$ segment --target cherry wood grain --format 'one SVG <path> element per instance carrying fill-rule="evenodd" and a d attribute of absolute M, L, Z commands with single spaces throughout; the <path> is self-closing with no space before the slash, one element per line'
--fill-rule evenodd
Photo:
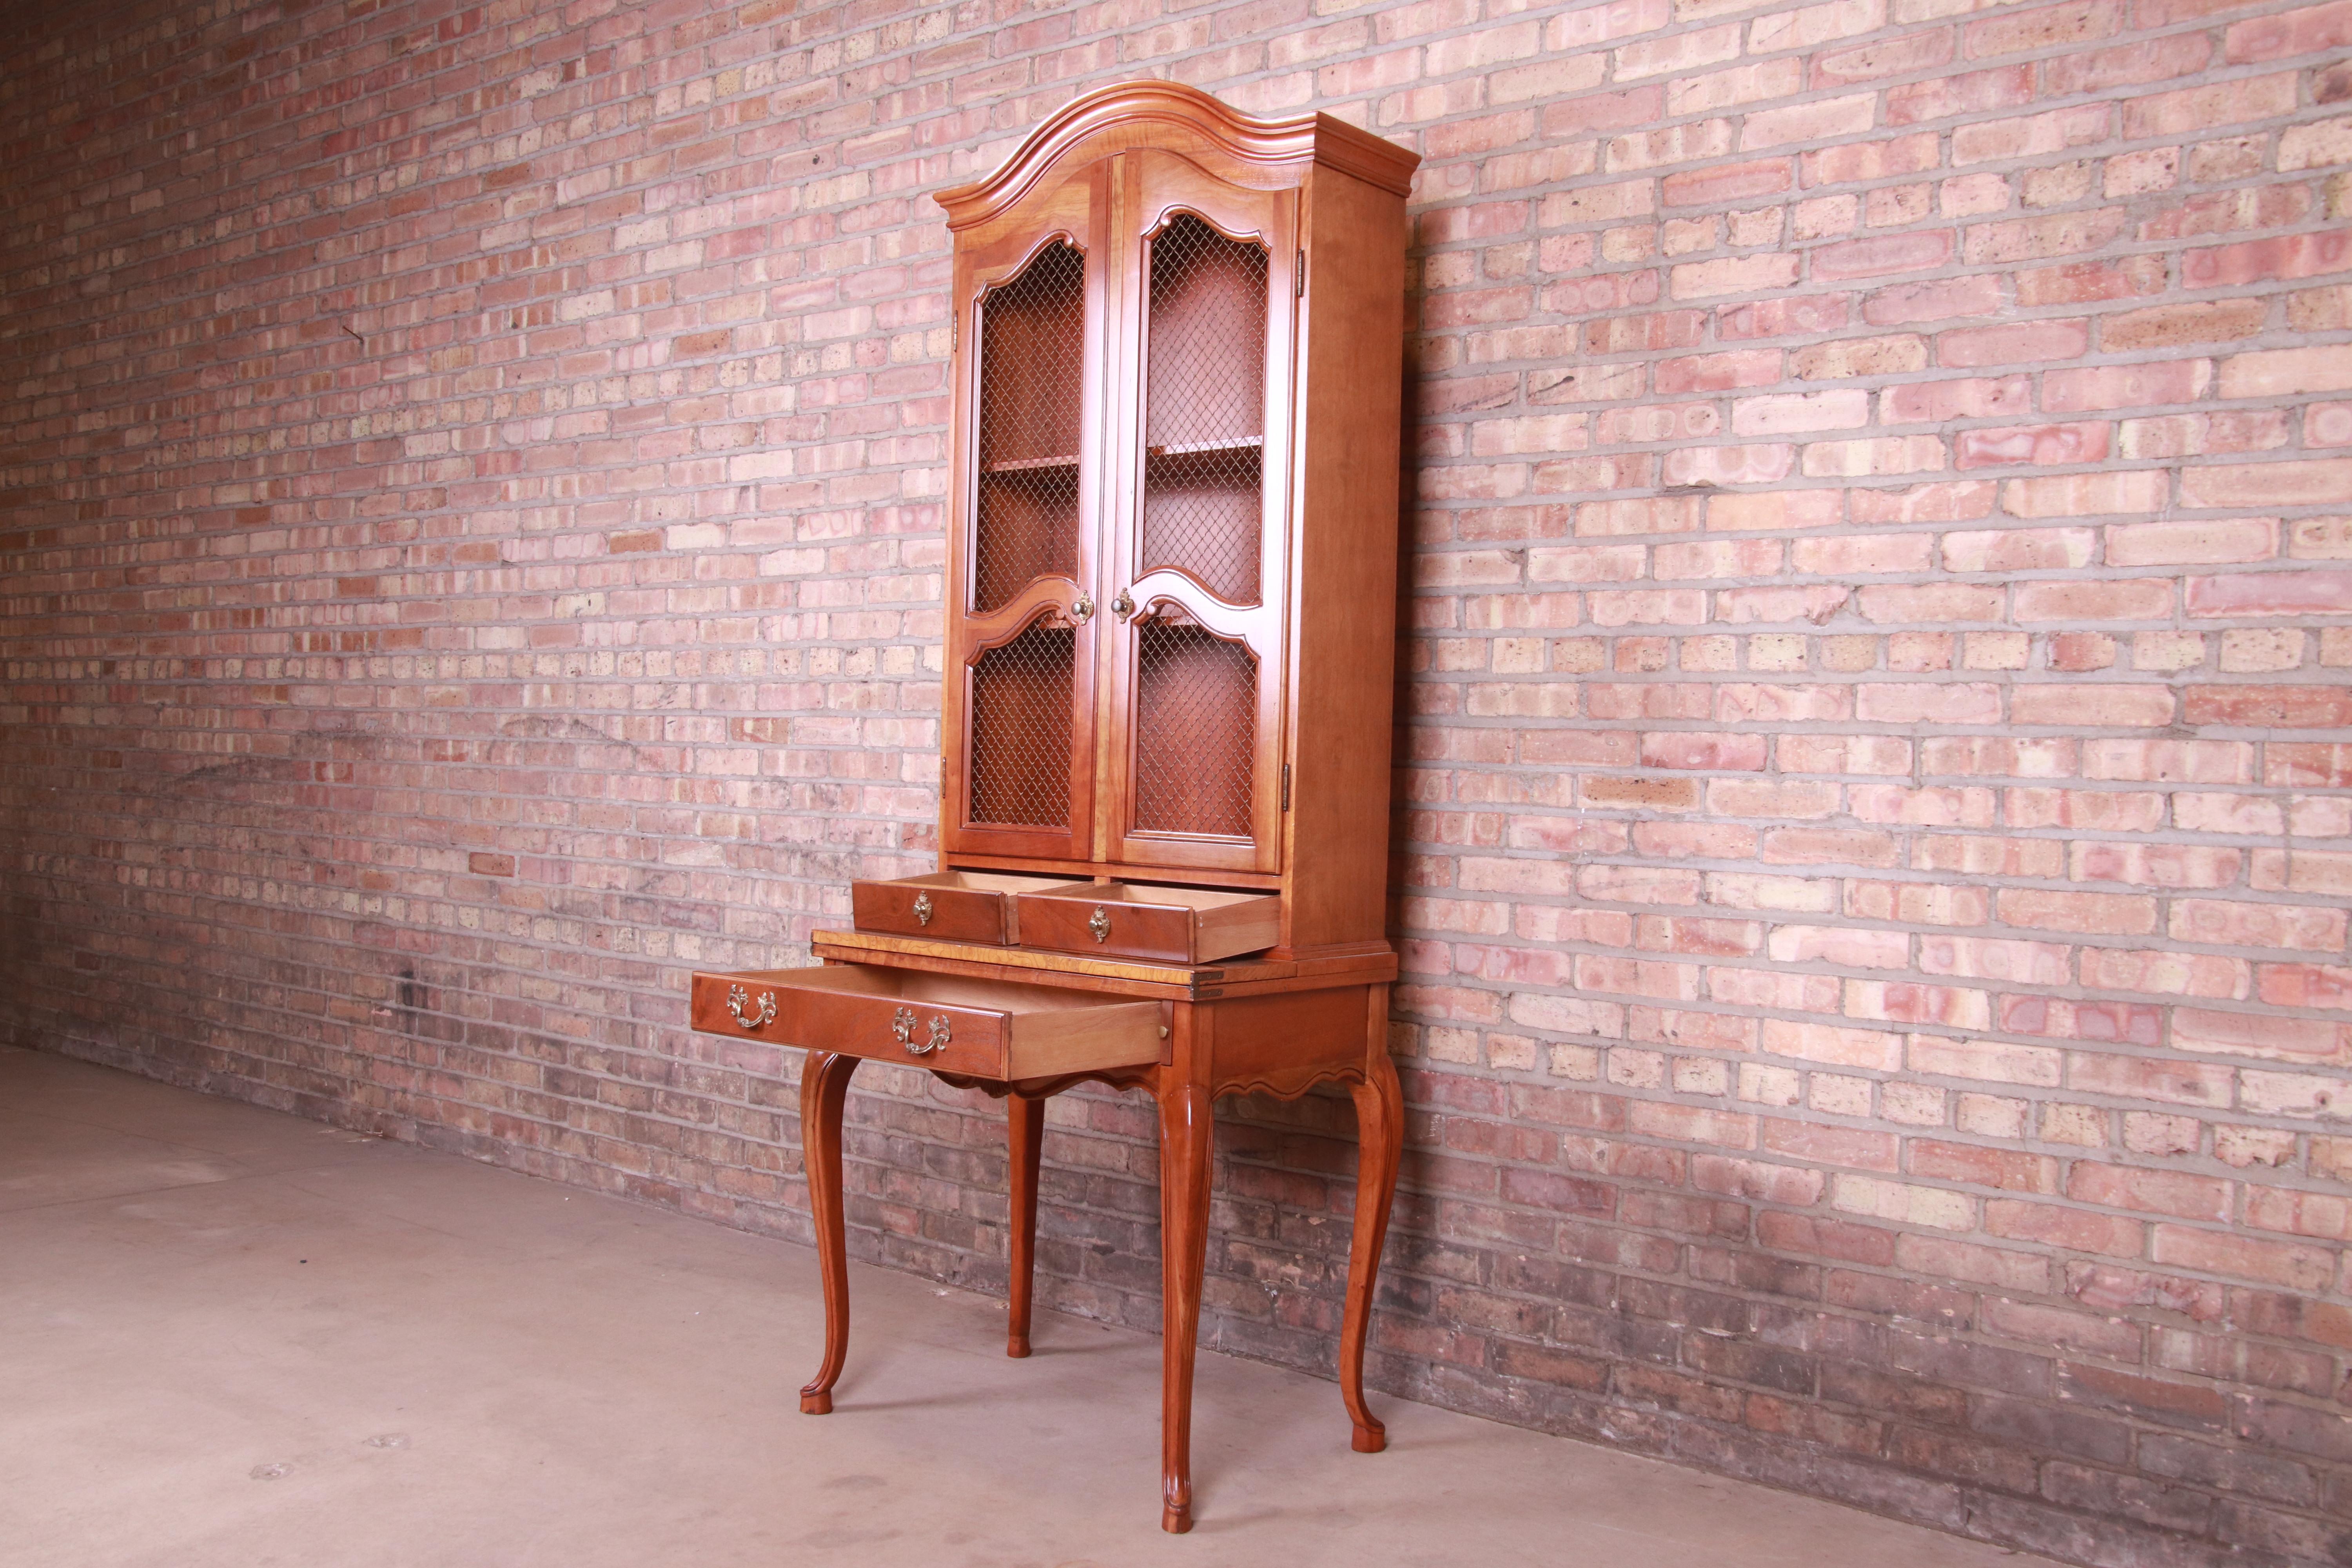
<path fill-rule="evenodd" d="M 956 346 L 941 869 L 981 865 L 1074 875 L 1157 874 L 1280 895 L 1274 942 L 1289 955 L 1342 954 L 1381 939 L 1385 920 L 1391 714 L 1393 707 L 1405 218 L 1413 153 L 1320 116 L 1258 121 L 1181 85 L 1130 81 L 1084 96 L 1049 119 L 993 176 L 938 195 L 954 237 Z M 1042 578 L 1006 605 L 981 607 L 971 598 L 980 489 L 977 450 L 985 300 L 1050 245 L 1069 241 L 1087 256 L 1087 421 L 1076 457 L 1083 518 L 1076 575 Z M 1074 623 L 1077 672 L 1066 826 L 1018 829 L 973 822 L 970 670 L 1045 613 Z M 1201 317 L 1236 322 L 1264 308 L 1262 348 L 1204 340 L 1180 309 L 1155 342 L 1154 248 L 1180 225 L 1205 225 L 1225 242 L 1263 255 L 1263 284 L 1219 283 L 1248 293 L 1252 310 Z M 1212 584 L 1250 550 L 1238 535 L 1186 563 L 1151 545 L 1154 485 L 1209 484 L 1206 473 L 1166 466 L 1240 435 L 1256 454 L 1255 479 L 1224 474 L 1215 506 L 1257 517 L 1256 569 Z M 1261 386 L 1265 416 L 1255 430 L 1234 430 L 1227 390 L 1243 380 Z M 1176 396 L 1187 354 L 1211 388 Z M 1264 375 L 1219 374 L 1212 367 L 1238 353 Z M 1181 437 L 1189 401 L 1216 427 Z M 1173 945 L 1129 952 L 1173 957 Z"/>
<path fill-rule="evenodd" d="M 1024 946 L 1194 964 L 1236 956 L 1270 946 L 1278 930 L 1280 900 L 1264 894 L 1125 883 L 1079 885 L 1021 895 L 1017 900 Z"/>
<path fill-rule="evenodd" d="M 960 851 L 1072 862 L 1093 857 L 1097 637 L 1103 619 L 1090 607 L 1104 596 L 1098 586 L 1103 403 L 1113 354 L 1104 336 L 1108 299 L 1107 218 L 1108 166 L 1078 164 L 1031 184 L 991 230 L 974 232 L 955 248 L 951 289 L 956 337 L 950 447 L 951 489 L 942 724 L 945 763 L 940 838 L 942 853 Z M 1013 283 L 1047 247 L 1067 242 L 1085 257 L 1082 375 L 1076 490 L 1075 560 L 1071 573 L 1042 574 L 999 606 L 979 605 L 976 542 L 982 481 L 979 422 L 984 304 L 991 290 Z M 1070 750 L 1059 823 L 986 823 L 972 820 L 972 678 L 984 653 L 1012 643 L 1039 621 L 1073 629 L 1073 680 L 1067 717 Z"/>
<path fill-rule="evenodd" d="M 815 956 L 830 961 L 866 963 L 1175 1000 L 1198 1000 L 1392 981 L 1399 973 L 1397 955 L 1384 943 L 1328 958 L 1245 956 L 1197 965 L 1092 957 L 1044 950 L 1003 949 L 864 932 L 818 931 L 811 939 Z"/>
<path fill-rule="evenodd" d="M 801 1110 L 803 1162 L 819 1256 L 825 1316 L 824 1356 L 817 1373 L 801 1391 L 800 1408 L 803 1414 L 824 1415 L 832 1411 L 831 1393 L 845 1361 L 850 1316 L 842 1167 L 842 1129 L 846 1093 L 858 1057 L 812 1050 L 803 1068 Z"/>
<path fill-rule="evenodd" d="M 1016 894 L 1073 885 L 1066 878 L 1028 877 L 996 872 L 958 869 L 887 880 L 856 879 L 851 884 L 853 919 L 860 930 L 1008 946 L 1019 941 Z"/>
<path fill-rule="evenodd" d="M 829 1412 L 849 1330 L 840 1130 L 847 1084 L 862 1055 L 911 1063 L 1007 1100 L 1011 1356 L 1029 1353 L 1045 1098 L 1086 1081 L 1152 1094 L 1160 1128 L 1163 1300 L 1163 1529 L 1192 1526 L 1190 1419 L 1212 1185 L 1213 1098 L 1230 1092 L 1296 1097 L 1338 1082 L 1354 1098 L 1362 1143 L 1339 1369 L 1356 1450 L 1386 1446 L 1362 1390 L 1364 1351 L 1402 1148 L 1402 1100 L 1384 1035 L 1396 956 L 1384 939 L 1394 665 L 1405 213 L 1415 154 L 1323 115 L 1260 121 L 1180 84 L 1136 81 L 1083 95 L 1050 117 L 993 175 L 938 195 L 953 237 L 951 390 L 940 852 L 937 876 L 856 889 L 859 931 L 816 933 L 824 970 L 695 975 L 690 1013 L 697 1029 L 811 1047 L 802 1089 L 804 1156 L 827 1307 L 824 1359 L 802 1409 Z M 984 687 L 992 759 L 1007 732 L 1031 737 L 1015 767 L 983 780 L 987 816 L 975 816 L 975 703 Z M 1153 247 L 1181 228 L 1207 273 L 1168 273 L 1153 305 Z M 1096 879 L 1068 898 L 1013 897 L 1004 872 Z M 1073 405 L 1068 301 L 1082 288 L 1082 367 Z M 1239 321 L 1232 340 L 1201 343 L 1209 323 Z M 1067 757 L 1056 701 L 1068 660 Z M 1114 882 L 1182 883 L 1145 899 Z M 999 302 L 993 359 L 982 335 Z M 1253 452 L 1219 468 L 1209 453 Z"/>
<path fill-rule="evenodd" d="M 983 179 L 937 194 L 951 230 L 961 231 L 997 220 L 1056 167 L 1139 146 L 1174 152 L 1205 163 L 1223 163 L 1229 179 L 1275 189 L 1297 184 L 1316 165 L 1339 171 L 1377 184 L 1401 200 L 1409 193 L 1418 155 L 1361 130 L 1321 113 L 1271 122 L 1245 115 L 1201 90 L 1178 83 L 1146 79 L 1114 84 L 1074 100 L 1038 127 L 1003 165 Z"/>
<path fill-rule="evenodd" d="M 1161 1056 L 1160 1011 L 1148 1000 L 1114 998 L 1075 989 L 859 963 L 829 963 L 822 967 L 695 975 L 693 1015 L 697 1028 L 900 1062 L 978 1078 L 1013 1079 L 1142 1065 Z"/>
<path fill-rule="evenodd" d="M 1213 1163 L 1212 1099 L 1205 1078 L 1214 1042 L 1214 1016 L 1202 1007 L 1188 1005 L 1176 1009 L 1177 1064 L 1160 1070 L 1154 1089 L 1160 1121 L 1163 1318 L 1163 1531 L 1173 1533 L 1188 1532 L 1192 1526 L 1190 1426 Z"/>
<path fill-rule="evenodd" d="M 1402 1100 L 1386 1045 L 1387 986 L 1374 983 L 1330 985 L 1266 997 L 1144 1004 L 1169 1022 L 1166 1061 L 1014 1081 L 943 1071 L 938 1075 L 956 1087 L 977 1087 L 1007 1099 L 1010 1199 L 1008 1356 L 1028 1355 L 1034 1310 L 1034 1227 L 1046 1098 L 1086 1080 L 1151 1093 L 1160 1122 L 1163 1286 L 1163 1529 L 1179 1534 L 1192 1527 L 1190 1423 L 1213 1169 L 1213 1102 L 1222 1093 L 1267 1093 L 1294 1098 L 1326 1081 L 1347 1084 L 1356 1103 L 1362 1147 L 1339 1360 L 1341 1392 L 1358 1452 L 1383 1449 L 1385 1430 L 1366 1404 L 1362 1384 L 1363 1357 L 1402 1147 Z M 856 1056 L 813 1049 L 802 1085 L 804 1155 L 827 1302 L 824 1362 L 803 1393 L 803 1409 L 825 1414 L 845 1356 L 848 1318 L 841 1166 L 841 1107 Z"/>
<path fill-rule="evenodd" d="M 1381 937 L 1384 930 L 1396 636 L 1405 214 L 1387 192 L 1341 174 L 1319 174 L 1306 195 L 1307 290 L 1299 339 L 1297 569 L 1294 584 L 1295 656 L 1288 760 L 1293 768 L 1285 945 L 1297 951 Z"/>
<path fill-rule="evenodd" d="M 1043 1135 L 1045 1119 L 1044 1100 L 1016 1091 L 1007 1095 L 1010 1191 L 1009 1250 L 1010 1270 L 1007 1355 L 1015 1358 L 1029 1357 L 1033 1303 L 1034 1244 Z"/>
<path fill-rule="evenodd" d="M 1343 1399 L 1353 1426 L 1351 1447 L 1356 1452 L 1377 1453 L 1386 1448 L 1385 1427 L 1370 1411 L 1363 1394 L 1363 1363 L 1377 1279 L 1401 1161 L 1402 1134 L 1402 1092 L 1386 1044 L 1387 989 L 1369 987 L 1364 1077 L 1351 1088 L 1359 1125 L 1360 1159 L 1347 1291 L 1338 1367 Z"/>

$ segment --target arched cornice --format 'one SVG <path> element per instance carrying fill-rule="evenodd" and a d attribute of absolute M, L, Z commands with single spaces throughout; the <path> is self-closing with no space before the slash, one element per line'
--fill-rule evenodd
<path fill-rule="evenodd" d="M 1409 194 L 1411 177 L 1420 160 L 1416 153 L 1321 113 L 1270 121 L 1244 115 L 1200 89 L 1180 83 L 1147 79 L 1114 84 L 1080 96 L 1045 121 L 995 173 L 981 180 L 937 193 L 952 230 L 986 221 L 1021 199 L 1055 163 L 1072 154 L 1099 156 L 1129 146 L 1165 144 L 1170 132 L 1196 139 L 1244 163 L 1304 175 L 1306 166 L 1318 163 L 1401 195 Z"/>

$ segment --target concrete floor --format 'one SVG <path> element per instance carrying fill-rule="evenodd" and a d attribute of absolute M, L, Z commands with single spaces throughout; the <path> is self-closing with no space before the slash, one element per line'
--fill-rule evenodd
<path fill-rule="evenodd" d="M 1179 1539 L 1158 1531 L 1157 1341 L 1042 1314 L 1031 1361 L 1003 1359 L 1001 1303 L 872 1268 L 853 1269 L 856 1329 L 835 1415 L 799 1415 L 794 1393 L 815 1363 L 822 1318 L 813 1254 L 803 1248 L 47 1055 L 0 1048 L 0 1555 L 11 1568 L 325 1568 L 856 1564 L 856 1568 L 1476 1564 L 1483 1568 L 1815 1568 L 1845 1563 L 1963 1568 L 2039 1562 L 1833 1506 L 1388 1398 L 1389 1453 L 1357 1457 L 1332 1384 L 1204 1353 L 1196 1397 L 1197 1530 Z"/>

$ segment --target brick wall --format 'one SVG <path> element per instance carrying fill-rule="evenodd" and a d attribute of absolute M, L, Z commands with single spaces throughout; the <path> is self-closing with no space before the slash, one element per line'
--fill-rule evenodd
<path fill-rule="evenodd" d="M 1383 1386 L 2100 1564 L 2344 1561 L 2352 1549 L 2345 1243 L 2352 1227 L 2352 8 L 2178 0 L 1634 0 L 1524 9 L 1509 0 L 1127 0 L 1019 8 L 509 3 L 135 4 L 22 10 L 0 76 L 4 199 L 0 1035 L 751 1226 L 804 1235 L 789 1059 L 684 1030 L 687 971 L 789 961 L 845 908 L 845 879 L 927 866 L 935 802 L 947 248 L 929 191 L 986 169 L 1073 90 L 1129 73 L 1170 73 L 1263 112 L 1323 108 L 1418 147 L 1415 516 L 1394 930 L 1407 957 L 1395 1031 L 1414 1114 L 1375 1359 Z M 1353 1158 L 1345 1101 L 1225 1105 L 1208 1337 L 1243 1353 L 1328 1367 Z M 986 1288 L 1003 1281 L 1001 1114 L 915 1073 L 869 1068 L 855 1104 L 854 1244 L 865 1257 Z M 1140 1101 L 1082 1093 L 1053 1109 L 1044 1289 L 1063 1309 L 1156 1324 L 1151 1128 Z"/>

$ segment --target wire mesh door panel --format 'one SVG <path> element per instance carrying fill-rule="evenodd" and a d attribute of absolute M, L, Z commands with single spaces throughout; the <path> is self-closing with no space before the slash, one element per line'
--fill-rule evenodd
<path fill-rule="evenodd" d="M 1080 568 L 1080 471 L 1085 385 L 1087 261 L 1084 252 L 1066 239 L 1046 246 L 1013 278 L 991 289 L 981 303 L 981 360 L 976 401 L 977 489 L 972 539 L 971 611 L 982 616 L 1002 608 L 1040 576 L 1076 577 Z"/>
<path fill-rule="evenodd" d="M 1042 616 L 1010 641 L 982 651 L 969 667 L 968 796 L 963 818 L 971 826 L 1068 832 L 1072 826 L 1073 718 L 1076 674 L 1076 628 Z"/>
<path fill-rule="evenodd" d="M 1223 639 L 1171 606 L 1156 612 L 1135 631 L 1135 717 L 1132 798 L 1132 826 L 1139 833 L 1249 838 L 1254 828 L 1259 662 L 1241 642 Z"/>
<path fill-rule="evenodd" d="M 953 287 L 959 329 L 947 654 L 941 848 L 952 852 L 1060 859 L 1093 855 L 1097 644 L 1094 618 L 1108 356 L 1109 169 L 1093 164 L 1038 184 L 983 231 L 958 235 Z"/>
<path fill-rule="evenodd" d="M 1256 605 L 1262 596 L 1269 250 L 1261 240 L 1230 237 L 1196 213 L 1179 211 L 1149 241 L 1142 485 L 1138 574 L 1165 568 L 1181 570 L 1227 605 Z"/>
<path fill-rule="evenodd" d="M 1106 669 L 1111 684 L 1107 818 L 1117 858 L 1138 863 L 1254 871 L 1279 869 L 1282 839 L 1279 799 L 1285 672 L 1286 509 L 1297 219 L 1295 193 L 1229 185 L 1186 159 L 1148 151 L 1130 155 L 1123 207 L 1122 329 L 1134 352 L 1120 384 L 1118 508 Z"/>

